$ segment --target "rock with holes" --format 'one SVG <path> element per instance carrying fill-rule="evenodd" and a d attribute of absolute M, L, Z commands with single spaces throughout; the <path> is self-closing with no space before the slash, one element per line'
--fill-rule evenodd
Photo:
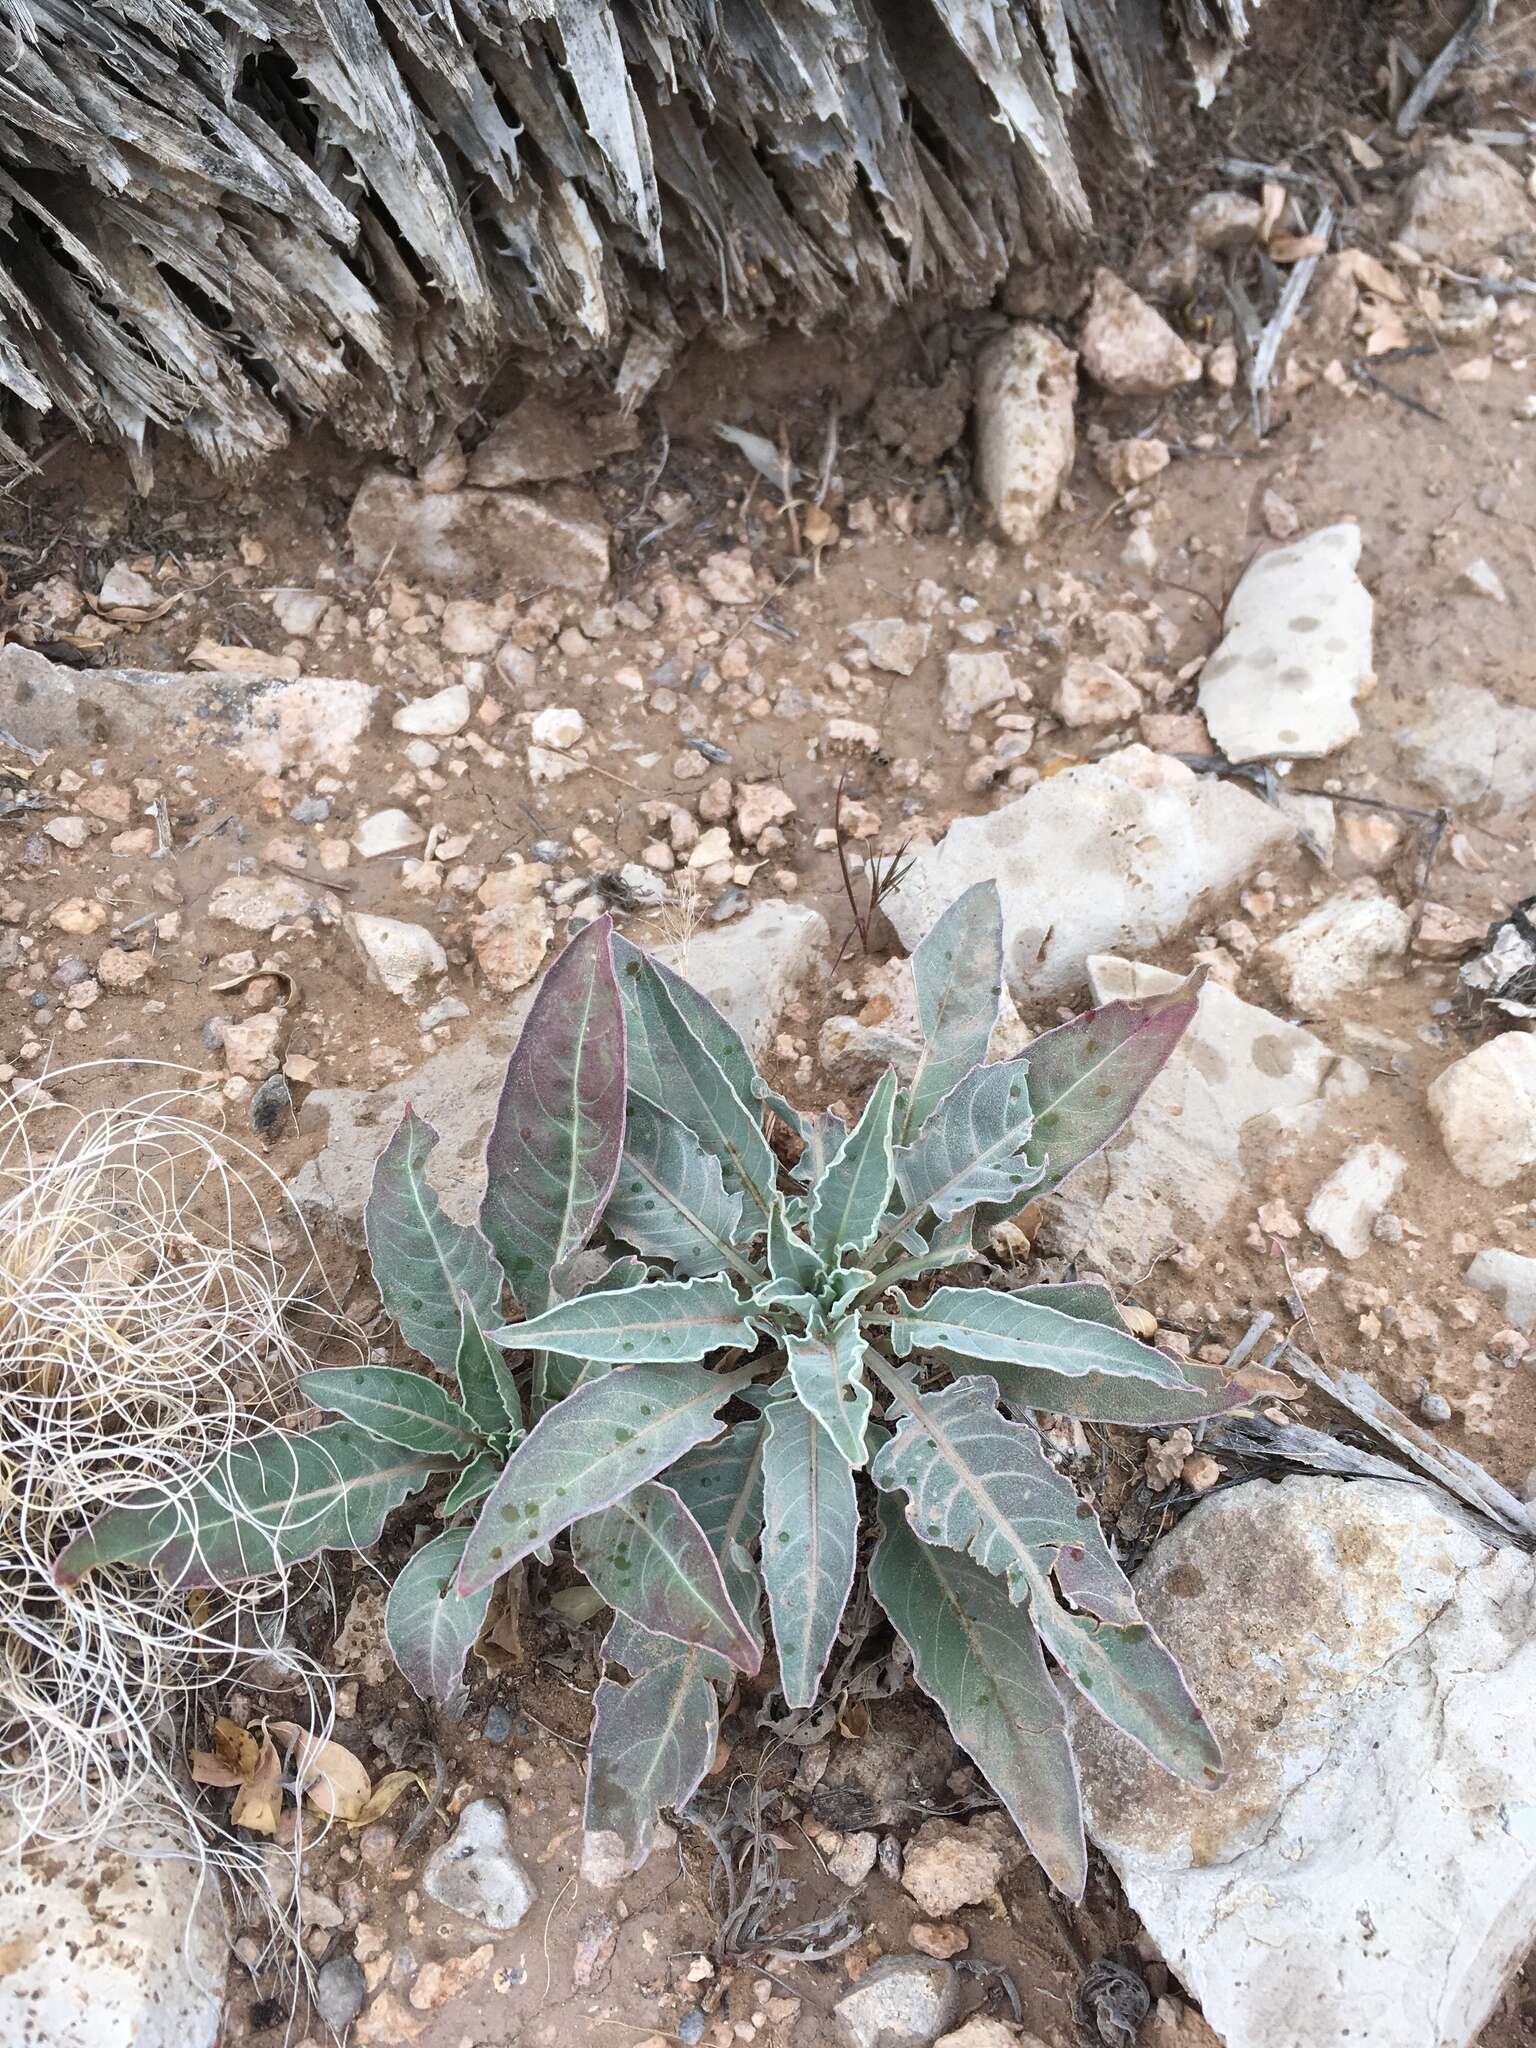
<path fill-rule="evenodd" d="M 1490 813 L 1523 806 L 1536 796 L 1536 709 L 1503 702 L 1486 688 L 1449 685 L 1430 691 L 1424 719 L 1398 738 L 1398 747 L 1408 771 L 1422 786 L 1451 805 Z"/>
<path fill-rule="evenodd" d="M 1093 1832 L 1157 1948 L 1200 2004 L 1225 2048 L 1462 2048 L 1473 2040 L 1536 1934 L 1536 1723 L 1528 1709 L 1536 1674 L 1536 1565 L 1428 1485 L 1306 1476 L 1237 1487 L 1204 1500 L 1158 1545 L 1136 1580 L 1141 1611 L 1174 1653 L 1221 1743 L 1228 1777 L 1215 1791 L 1183 1785 L 1087 1710 L 1077 1713 L 1076 1737 Z"/>
<path fill-rule="evenodd" d="M 1075 462 L 1076 355 L 1047 330 L 1032 323 L 1018 323 L 989 343 L 978 358 L 975 405 L 975 483 L 1000 535 L 1017 546 L 1033 540 L 1054 506 Z"/>
<path fill-rule="evenodd" d="M 195 1866 L 152 1851 L 170 1846 L 151 1843 L 143 1854 L 75 1844 L 54 1845 L 0 1871 L 0 2039 L 18 2048 L 212 2048 L 219 2034 L 227 1953 L 214 1887 L 199 1881 Z"/>
<path fill-rule="evenodd" d="M 1325 902 L 1262 949 L 1258 958 L 1297 1013 L 1315 1016 L 1341 995 L 1370 988 L 1403 972 L 1412 931 L 1412 919 L 1404 909 L 1365 880 Z"/>
<path fill-rule="evenodd" d="M 1315 1036 L 1209 980 L 1201 990 L 1196 1017 L 1122 1133 L 1110 1146 L 1082 1166 L 1047 1204 L 1041 1239 L 1048 1248 L 1126 1285 L 1185 1241 L 1202 1242 L 1264 1172 L 1318 1128 L 1339 1119 L 1369 1084 L 1359 1063 L 1336 1055 Z M 1106 955 L 1087 963 L 1095 1003 L 1161 994 L 1178 986 L 1179 978 L 1163 970 Z"/>
<path fill-rule="evenodd" d="M 1314 532 L 1261 556 L 1245 573 L 1227 606 L 1224 637 L 1202 671 L 1197 700 L 1211 734 L 1227 758 L 1235 762 L 1280 758 L 1317 758 L 1332 753 L 1359 734 L 1356 700 L 1373 687 L 1373 600 L 1356 574 L 1362 544 L 1359 526 L 1346 522 Z"/>
<path fill-rule="evenodd" d="M 883 900 L 891 922 L 910 952 L 951 902 L 976 881 L 996 879 L 1002 901 L 1005 979 L 1017 1000 L 1069 996 L 1081 988 L 1089 955 L 1122 947 L 1150 945 L 1179 931 L 1197 906 L 1233 887 L 1297 837 L 1294 822 L 1233 782 L 1202 781 L 1182 762 L 1137 745 L 1064 771 L 1037 784 L 1023 797 L 984 815 L 959 819 L 937 845 L 917 849 L 899 886 Z"/>

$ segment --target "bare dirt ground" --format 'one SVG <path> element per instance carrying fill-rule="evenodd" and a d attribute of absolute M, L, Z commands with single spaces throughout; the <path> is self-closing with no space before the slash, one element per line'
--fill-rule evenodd
<path fill-rule="evenodd" d="M 0 847 L 0 1055 L 10 1084 L 80 1060 L 157 1058 L 199 1069 L 236 1129 L 247 1127 L 252 1081 L 229 1073 L 209 1022 L 281 1007 L 281 1045 L 298 1109 L 267 1142 L 287 1175 L 322 1142 L 301 1115 L 307 1089 L 393 1080 L 506 1004 L 477 965 L 472 928 L 484 876 L 552 841 L 557 885 L 615 870 L 667 835 L 660 805 L 696 812 L 715 780 L 777 782 L 796 806 L 766 857 L 738 844 L 703 909 L 788 894 L 822 909 L 839 944 L 852 925 L 830 836 L 840 779 L 885 848 L 998 802 L 1029 778 L 1137 738 L 1137 727 L 1075 732 L 1038 715 L 1033 740 L 983 783 L 999 730 L 946 731 L 937 712 L 946 651 L 978 641 L 1008 648 L 1044 707 L 1068 652 L 1098 652 L 1095 620 L 1129 611 L 1150 627 L 1157 686 L 1143 719 L 1186 712 L 1225 597 L 1288 504 L 1302 530 L 1356 519 L 1376 612 L 1377 686 L 1359 740 L 1324 762 L 1298 765 L 1287 785 L 1406 808 L 1343 805 L 1333 875 L 1300 850 L 1150 958 L 1183 971 L 1201 950 L 1253 1001 L 1276 1003 L 1251 953 L 1324 896 L 1368 872 L 1410 906 L 1426 897 L 1484 926 L 1536 888 L 1531 819 L 1464 813 L 1436 827 L 1433 798 L 1406 779 L 1394 743 L 1437 683 L 1475 683 L 1536 709 L 1536 422 L 1529 419 L 1536 303 L 1511 297 L 1485 334 L 1447 341 L 1408 303 L 1404 345 L 1354 371 L 1369 334 L 1303 318 L 1268 436 L 1255 440 L 1244 399 L 1207 381 L 1174 399 L 1081 399 L 1078 463 L 1061 509 L 1027 553 L 988 540 L 971 501 L 965 428 L 971 357 L 1002 316 L 896 324 L 878 337 L 781 338 L 744 357 L 697 349 L 642 418 L 641 446 L 595 479 L 615 540 L 615 577 L 601 598 L 541 594 L 511 606 L 498 658 L 446 645 L 443 599 L 354 566 L 344 518 L 366 464 L 329 443 L 300 445 L 278 472 L 233 485 L 163 458 L 156 493 L 140 501 L 116 457 L 67 447 L 10 493 L 0 535 L 12 624 L 57 655 L 178 671 L 201 643 L 291 656 L 308 673 L 382 685 L 386 711 L 472 673 L 479 705 L 469 729 L 425 753 L 377 719 L 350 772 L 308 783 L 260 776 L 193 731 L 119 750 L 1 761 L 56 804 L 5 822 Z M 758 1728 L 758 1696 L 739 1701 L 709 1797 L 731 1828 L 757 1784 L 788 1895 L 764 1916 L 779 1931 L 847 1908 L 865 1931 L 831 1961 L 725 1954 L 718 1935 L 729 1904 L 716 1849 L 694 1830 L 615 1896 L 577 1882 L 581 1765 L 596 1636 L 544 1611 L 504 1669 L 476 1668 L 464 1718 L 431 1717 L 382 1666 L 363 1666 L 339 1734 L 376 1768 L 432 1754 L 447 1809 L 481 1793 L 502 1798 L 539 1901 L 450 1998 L 411 2001 L 421 1964 L 466 1956 L 480 1939 L 421 1893 L 420 1864 L 447 1832 L 441 1816 L 403 1847 L 394 1816 L 357 1839 L 334 1833 L 312 1856 L 316 1956 L 355 1951 L 377 1996 L 351 2038 L 364 2043 L 747 2041 L 797 2048 L 833 2041 L 830 2005 L 876 1954 L 909 1948 L 914 1904 L 879 1867 L 851 1897 L 828 1871 L 806 1824 L 907 1832 L 924 1815 L 971 1809 L 985 1792 L 912 1700 L 843 1699 L 814 1758 Z M 1282 1162 L 1253 1159 L 1249 1195 L 1214 1238 L 1146 1273 L 1134 1299 L 1207 1356 L 1224 1355 L 1261 1308 L 1291 1325 L 1298 1274 L 1315 1267 L 1299 1337 L 1412 1412 L 1427 1388 L 1451 1404 L 1442 1436 L 1519 1491 L 1536 1468 L 1536 1377 L 1462 1273 L 1485 1244 L 1533 1250 L 1536 1204 L 1453 1175 L 1425 1110 L 1425 1087 L 1466 1046 L 1447 1013 L 1456 966 L 1414 956 L 1402 977 L 1340 1000 L 1312 1028 L 1374 1071 L 1370 1093 Z M 989 1905 L 962 1915 L 976 2002 L 1006 2014 L 1005 1970 L 1027 2027 L 1053 2048 L 1079 2040 L 1070 2000 L 1088 1964 L 1138 1934 L 1102 1867 L 1081 1910 L 1065 1909 L 1024 1862 Z M 340 924 L 269 944 L 209 919 L 208 893 L 233 872 L 302 875 L 343 893 L 346 906 L 428 924 L 446 949 L 463 1013 L 431 1027 L 374 984 Z M 1356 1141 L 1381 1137 L 1408 1160 L 1397 1234 L 1346 1266 L 1309 1239 L 1258 1226 L 1264 1204 L 1296 1214 Z M 841 1093 L 814 1058 L 822 1017 L 859 1008 L 866 965 L 855 945 L 818 998 L 792 1006 L 774 1050 L 783 1084 L 809 1102 Z M 718 419 L 781 440 L 807 474 L 798 519 L 826 460 L 831 537 L 818 549 L 714 427 Z M 396 805 L 455 850 L 423 877 L 409 854 L 335 864 L 362 817 Z M 550 786 L 528 780 L 528 725 L 546 705 L 580 711 L 590 766 Z M 1094 430 L 1166 440 L 1172 465 L 1126 497 L 1109 490 L 1092 462 Z M 931 620 L 930 647 L 909 677 L 871 667 L 850 627 L 884 615 Z M 113 623 L 72 602 L 120 562 L 149 577 L 166 608 L 148 623 Z M 290 2016 L 237 1967 L 229 2041 L 279 2041 Z M 1391 177 L 1362 183 L 1347 239 L 1391 262 Z M 1497 128 L 1536 103 L 1509 64 L 1457 116 Z M 1499 2048 L 1536 2038 L 1536 1990 L 1519 1979 L 1484 2038 Z M 1131 1439 L 1110 1454 L 1149 1534 L 1182 1497 L 1148 1493 Z M 330 600 L 314 630 L 291 640 L 274 618 L 273 594 L 294 589 Z M 1222 332 L 1220 285 L 1207 265 L 1183 309 L 1193 339 Z M 90 971 L 109 943 L 148 958 L 142 979 L 114 988 Z M 1383 140 L 1370 94 L 1329 116 L 1329 132 Z M 1080 301 L 1087 271 L 1064 273 L 1035 313 L 1066 320 Z M 826 736 L 833 718 L 875 728 L 875 750 L 838 755 Z M 850 1751 L 875 1760 L 838 1799 L 809 1783 L 825 1760 L 834 1790 Z M 1144 236 L 1110 257 L 1143 280 L 1160 249 Z M 1480 557 L 1496 569 L 1507 603 L 1468 588 L 1462 572 Z M 721 602 L 724 554 L 750 579 L 746 602 Z M 672 935 L 667 911 L 625 920 L 638 939 Z M 1193 2015 L 1173 2006 L 1162 2041 L 1198 2041 Z M 300 1617 L 321 1651 L 331 1617 Z"/>

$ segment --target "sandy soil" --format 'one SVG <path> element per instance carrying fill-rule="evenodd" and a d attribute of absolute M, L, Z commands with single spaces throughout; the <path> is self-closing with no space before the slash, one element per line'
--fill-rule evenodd
<path fill-rule="evenodd" d="M 329 871 L 346 905 L 427 923 L 446 945 L 465 1015 L 430 1029 L 366 979 L 362 957 L 339 926 L 274 948 L 207 917 L 208 892 L 233 871 L 325 877 L 318 849 L 379 808 L 403 804 L 479 871 L 557 840 L 560 882 L 635 860 L 658 835 L 643 802 L 696 806 L 715 777 L 781 783 L 797 810 L 741 892 L 813 901 L 840 943 L 852 924 L 827 835 L 841 776 L 887 848 L 1000 800 L 965 778 L 996 731 L 946 732 L 937 713 L 945 652 L 971 623 L 990 620 L 1044 700 L 1067 651 L 1093 651 L 1096 618 L 1131 610 L 1153 627 L 1158 713 L 1187 711 L 1223 598 L 1267 535 L 1266 493 L 1292 505 L 1302 529 L 1358 519 L 1377 613 L 1377 687 L 1360 740 L 1287 784 L 1407 807 L 1349 809 L 1332 877 L 1301 851 L 1151 958 L 1182 970 L 1233 916 L 1260 942 L 1359 873 L 1486 924 L 1536 887 L 1530 818 L 1458 815 L 1436 830 L 1431 797 L 1405 780 L 1393 744 L 1436 683 L 1479 683 L 1536 708 L 1528 623 L 1536 587 L 1536 425 L 1523 422 L 1536 333 L 1517 299 L 1483 341 L 1443 345 L 1415 327 L 1410 355 L 1374 366 L 1383 386 L 1317 374 L 1283 395 L 1261 444 L 1241 403 L 1208 383 L 1175 400 L 1082 400 L 1078 465 L 1062 509 L 1027 554 L 987 541 L 970 501 L 964 423 L 970 358 L 997 318 L 894 328 L 872 341 L 782 339 L 745 358 L 696 351 L 643 420 L 642 446 L 595 480 L 616 540 L 614 582 L 600 600 L 540 596 L 514 613 L 508 640 L 531 659 L 487 668 L 482 711 L 431 767 L 412 766 L 384 716 L 334 788 L 262 779 L 215 746 L 174 735 L 106 758 L 50 756 L 28 778 L 57 808 L 6 822 L 0 845 L 0 1053 L 12 1084 L 70 1061 L 155 1058 L 199 1069 L 237 1130 L 247 1125 L 250 1085 L 231 1084 L 207 1027 L 274 1003 L 274 984 L 221 992 L 247 947 L 294 982 L 281 1027 L 301 1116 L 283 1120 L 269 1151 L 287 1175 L 321 1142 L 301 1114 L 308 1087 L 378 1083 L 461 1038 L 504 1003 L 474 962 L 472 883 L 422 897 L 395 856 Z M 795 1927 L 846 1905 L 865 1932 L 836 1960 L 759 1968 L 720 1950 L 717 1856 L 692 1832 L 616 1897 L 586 1894 L 576 1881 L 581 1768 L 595 1637 L 548 1612 L 531 1617 L 512 1668 L 477 1670 L 464 1719 L 429 1717 L 389 1675 L 366 1676 L 341 1735 L 382 1770 L 372 1738 L 435 1744 L 449 1806 L 482 1792 L 503 1797 L 540 1900 L 465 1996 L 429 2013 L 408 2004 L 417 1967 L 476 1945 L 416 1884 L 442 1819 L 398 1850 L 395 1823 L 316 1851 L 310 1882 L 341 1903 L 346 1924 L 317 1954 L 362 1942 L 399 2013 L 356 2039 L 458 2043 L 758 2039 L 785 2048 L 831 2042 L 830 2005 L 874 1954 L 907 1946 L 913 1903 L 878 1870 L 850 1900 L 804 1832 L 815 1800 L 787 1791 L 799 1753 L 762 1739 L 756 1695 L 739 1702 L 712 1799 L 759 1784 L 792 1893 L 775 1924 Z M 1262 1308 L 1289 1324 L 1293 1269 L 1325 1265 L 1298 1337 L 1412 1410 L 1427 1386 L 1453 1405 L 1442 1436 L 1519 1490 L 1536 1467 L 1536 1378 L 1491 1350 L 1503 1319 L 1461 1276 L 1482 1245 L 1535 1249 L 1536 1206 L 1519 1189 L 1492 1194 L 1452 1175 L 1425 1111 L 1426 1084 L 1465 1047 L 1445 1012 L 1456 968 L 1415 958 L 1403 978 L 1340 1001 L 1314 1028 L 1374 1069 L 1368 1096 L 1282 1163 L 1254 1159 L 1249 1194 L 1210 1242 L 1145 1274 L 1134 1296 L 1167 1327 L 1224 1353 Z M 142 669 L 181 669 L 200 641 L 293 653 L 307 672 L 381 684 L 389 707 L 458 679 L 467 659 L 442 646 L 442 601 L 354 567 L 343 522 L 365 464 L 334 446 L 309 443 L 274 473 L 233 486 L 165 460 L 154 496 L 137 500 L 116 458 L 64 446 L 9 497 L 0 535 L 15 628 L 42 617 L 38 582 L 63 575 L 91 593 L 114 562 L 143 570 L 170 604 L 152 623 L 40 631 L 54 649 Z M 1054 2048 L 1076 2040 L 1069 1999 L 1087 1964 L 1137 1933 L 1102 1867 L 1081 1910 L 1064 1909 L 1023 1864 L 991 1906 L 966 1915 L 967 1960 L 1008 1972 L 1026 2025 Z M 1352 1266 L 1258 1228 L 1260 1205 L 1283 1201 L 1297 1214 L 1347 1149 L 1380 1136 L 1408 1159 L 1398 1243 L 1377 1242 Z M 834 1753 L 877 1734 L 893 1760 L 879 1826 L 897 1831 L 981 1796 L 913 1702 L 844 1702 Z M 711 431 L 717 418 L 781 438 L 814 480 L 829 449 L 835 539 L 812 561 L 770 490 Z M 858 1008 L 865 967 L 855 947 L 818 1001 L 792 1006 L 775 1053 L 782 1081 L 806 1101 L 839 1093 L 813 1057 L 823 1015 Z M 544 705 L 575 706 L 586 720 L 592 768 L 552 787 L 531 787 L 524 767 L 528 718 Z M 1172 466 L 1126 501 L 1108 491 L 1090 460 L 1093 429 L 1166 439 Z M 928 612 L 931 648 L 910 678 L 859 667 L 851 622 Z M 155 931 L 148 979 L 71 1008 L 71 967 L 131 930 Z M 1024 761 L 1042 774 L 1137 735 L 1062 731 L 1046 719 Z M 279 2040 L 286 2016 L 236 1970 L 229 2040 Z M 271 611 L 272 592 L 297 586 L 333 600 L 318 636 L 289 646 Z M 698 581 L 708 558 L 739 547 L 757 577 L 751 604 L 716 604 Z M 1532 2038 L 1536 2009 L 1520 1979 L 1485 2037 L 1501 2048 Z M 1350 240 L 1386 251 L 1390 191 L 1351 210 Z M 839 758 L 825 741 L 833 717 L 876 727 L 878 751 Z M 1355 353 L 1303 328 L 1295 361 L 1313 374 Z M 171 850 L 113 850 L 160 804 Z M 61 933 L 54 913 L 76 898 L 105 907 L 97 931 Z M 1497 569 L 1506 605 L 1469 590 L 1461 572 L 1479 556 Z M 1205 275 L 1186 312 L 1192 334 L 1219 315 L 1220 293 Z M 1238 991 L 1273 1001 L 1259 970 L 1226 945 Z M 91 819 L 78 849 L 45 836 L 50 816 Z M 1156 568 L 1126 565 L 1136 525 L 1154 537 Z M 294 802 L 324 793 L 329 816 L 295 823 Z M 729 755 L 692 774 L 689 737 Z M 1083 280 L 1071 275 L 1047 312 L 1070 312 Z M 664 917 L 628 919 L 633 937 L 666 935 Z M 494 1707 L 513 1720 L 504 1743 L 483 1736 Z M 1008 2007 L 983 1966 L 974 1993 Z M 300 1620 L 323 1650 L 327 1615 Z"/>

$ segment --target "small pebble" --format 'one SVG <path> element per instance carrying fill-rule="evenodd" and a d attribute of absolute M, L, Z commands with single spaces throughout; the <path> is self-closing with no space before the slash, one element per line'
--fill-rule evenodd
<path fill-rule="evenodd" d="M 1419 1407 L 1420 1416 L 1425 1422 L 1437 1425 L 1449 1422 L 1452 1418 L 1452 1408 L 1447 1399 L 1437 1392 L 1426 1391 L 1420 1396 Z"/>

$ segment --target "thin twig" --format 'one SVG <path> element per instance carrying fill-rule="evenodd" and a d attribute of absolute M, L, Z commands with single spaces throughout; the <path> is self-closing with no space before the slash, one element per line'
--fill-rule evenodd
<path fill-rule="evenodd" d="M 1444 84 L 1470 53 L 1477 35 L 1492 22 L 1498 0 L 1473 0 L 1473 4 L 1461 25 L 1431 63 L 1426 67 L 1398 112 L 1394 125 L 1396 135 L 1403 141 L 1411 137 Z"/>
<path fill-rule="evenodd" d="M 1375 372 L 1363 358 L 1355 358 L 1351 364 L 1351 375 L 1414 413 L 1444 425 L 1446 416 L 1410 394 L 1402 391 Z"/>

